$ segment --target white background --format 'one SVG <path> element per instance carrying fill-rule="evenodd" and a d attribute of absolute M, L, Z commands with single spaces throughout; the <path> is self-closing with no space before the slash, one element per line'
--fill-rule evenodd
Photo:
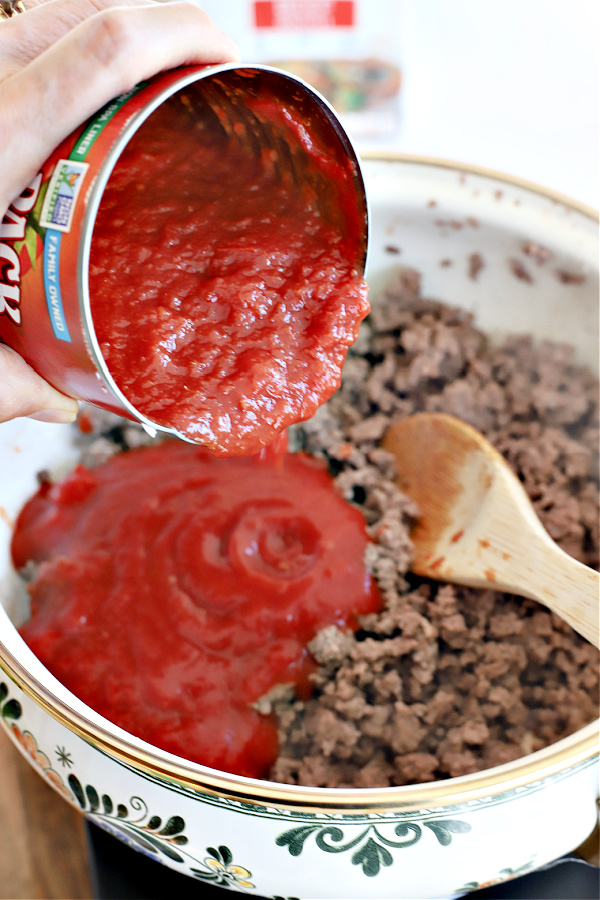
<path fill-rule="evenodd" d="M 447 158 L 498 169 L 550 187 L 592 206 L 599 208 L 600 104 L 599 71 L 600 49 L 600 0 L 399 0 L 403 6 L 402 60 L 405 74 L 401 132 L 394 145 L 398 150 Z"/>
<path fill-rule="evenodd" d="M 484 166 L 537 182 L 596 208 L 600 205 L 599 164 L 599 118 L 600 0 L 361 0 L 361 8 L 369 18 L 364 30 L 383 24 L 386 43 L 393 37 L 398 41 L 404 80 L 402 93 L 401 128 L 396 137 L 378 145 L 382 148 L 437 157 Z M 249 0 L 197 0 L 223 30 L 230 32 L 249 53 Z M 390 5 L 399 12 L 400 27 L 390 19 Z M 362 142 L 355 136 L 359 150 L 378 146 Z M 250 59 L 244 54 L 245 62 L 259 62 L 261 57 Z"/>

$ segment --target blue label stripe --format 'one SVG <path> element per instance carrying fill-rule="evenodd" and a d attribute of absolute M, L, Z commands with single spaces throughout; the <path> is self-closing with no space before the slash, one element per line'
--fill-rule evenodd
<path fill-rule="evenodd" d="M 43 272 L 46 301 L 54 333 L 57 339 L 71 343 L 71 340 L 64 315 L 58 274 L 60 247 L 62 236 L 62 232 L 47 228 L 44 243 Z"/>

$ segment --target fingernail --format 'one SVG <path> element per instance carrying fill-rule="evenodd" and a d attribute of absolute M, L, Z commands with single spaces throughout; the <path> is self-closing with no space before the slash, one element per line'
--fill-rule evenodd
<path fill-rule="evenodd" d="M 60 409 L 44 409 L 28 416 L 28 418 L 47 423 L 64 424 L 69 424 L 75 421 L 78 412 L 76 412 Z"/>

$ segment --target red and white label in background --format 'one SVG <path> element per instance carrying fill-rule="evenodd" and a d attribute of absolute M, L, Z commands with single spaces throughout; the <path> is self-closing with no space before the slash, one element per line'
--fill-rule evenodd
<path fill-rule="evenodd" d="M 355 25 L 355 0 L 254 0 L 254 23 L 257 28 L 304 28 L 335 27 L 351 27 Z"/>

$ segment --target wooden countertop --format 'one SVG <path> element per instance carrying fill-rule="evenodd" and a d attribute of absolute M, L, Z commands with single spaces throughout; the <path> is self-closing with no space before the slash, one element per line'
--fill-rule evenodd
<path fill-rule="evenodd" d="M 83 817 L 50 787 L 22 756 L 4 731 L 0 727 L 0 900 L 89 900 L 93 898 L 89 870 Z"/>

